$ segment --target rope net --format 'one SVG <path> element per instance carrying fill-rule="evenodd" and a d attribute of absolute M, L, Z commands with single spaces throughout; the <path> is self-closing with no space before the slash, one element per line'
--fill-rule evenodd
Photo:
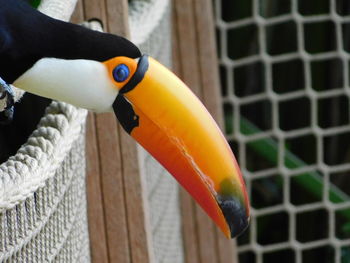
<path fill-rule="evenodd" d="M 247 232 L 238 239 L 238 250 L 240 263 L 251 262 L 305 262 L 350 262 L 350 176 L 350 151 L 349 100 L 350 2 L 343 0 L 324 0 L 314 1 L 292 0 L 249 0 L 236 1 L 214 0 L 222 89 L 222 100 L 225 117 L 225 132 L 242 168 L 251 200 L 252 212 L 251 224 Z"/>

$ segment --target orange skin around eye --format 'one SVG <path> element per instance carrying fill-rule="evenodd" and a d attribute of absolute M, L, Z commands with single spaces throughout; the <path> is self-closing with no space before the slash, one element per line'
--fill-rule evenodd
<path fill-rule="evenodd" d="M 118 89 L 119 90 L 127 83 L 134 74 L 137 68 L 137 62 L 133 59 L 126 57 L 116 57 L 114 58 L 113 58 L 104 62 L 104 64 L 107 68 L 107 70 L 109 74 L 109 76 L 112 81 Z M 116 66 L 120 65 L 121 64 L 125 64 L 129 69 L 130 73 L 127 79 L 122 82 L 118 82 L 114 80 L 113 75 L 113 71 Z"/>

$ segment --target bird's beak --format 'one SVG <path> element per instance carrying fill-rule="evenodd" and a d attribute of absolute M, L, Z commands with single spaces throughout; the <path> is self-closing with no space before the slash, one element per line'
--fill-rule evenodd
<path fill-rule="evenodd" d="M 220 130 L 206 109 L 185 84 L 171 72 L 155 60 L 147 56 L 143 56 L 137 60 L 126 57 L 116 57 L 102 63 L 90 60 L 69 60 L 50 58 L 41 59 L 17 79 L 13 84 L 17 87 L 38 95 L 67 102 L 77 106 L 100 112 L 113 109 L 119 121 L 125 130 L 171 173 L 177 180 L 193 197 L 220 228 L 227 237 L 234 237 L 238 235 L 247 227 L 249 219 L 249 205 L 247 195 L 241 173 L 234 156 Z"/>
<path fill-rule="evenodd" d="M 244 184 L 239 167 L 231 150 L 220 130 L 204 106 L 184 83 L 171 72 L 155 60 L 147 56 L 142 56 L 138 61 L 125 57 L 117 57 L 104 62 L 110 77 L 119 92 L 113 106 L 114 111 L 123 128 L 172 174 L 176 179 L 200 205 L 224 233 L 228 237 L 234 237 L 238 235 L 247 227 L 249 220 L 249 204 Z"/>

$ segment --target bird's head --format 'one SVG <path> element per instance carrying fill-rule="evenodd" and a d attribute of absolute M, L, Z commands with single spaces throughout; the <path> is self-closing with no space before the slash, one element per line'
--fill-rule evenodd
<path fill-rule="evenodd" d="M 64 23 L 45 18 L 50 22 L 49 29 L 54 31 L 51 36 L 55 40 L 45 44 L 40 39 L 41 50 L 28 50 L 24 58 L 35 61 L 24 70 L 19 71 L 13 82 L 14 86 L 35 94 L 57 100 L 65 101 L 74 105 L 98 112 L 113 111 L 124 129 L 174 176 L 228 237 L 238 236 L 247 226 L 249 219 L 249 207 L 247 195 L 241 173 L 234 156 L 222 133 L 211 116 L 200 101 L 178 77 L 154 59 L 141 53 L 131 42 L 119 37 L 91 31 L 68 23 Z M 42 33 L 37 33 L 37 29 L 21 27 L 21 31 L 31 35 L 33 41 L 43 38 Z M 40 19 L 41 23 L 46 20 Z"/>

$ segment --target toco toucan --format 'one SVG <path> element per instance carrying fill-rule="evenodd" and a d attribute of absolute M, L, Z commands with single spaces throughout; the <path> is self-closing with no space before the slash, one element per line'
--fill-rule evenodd
<path fill-rule="evenodd" d="M 119 36 L 90 30 L 81 26 L 56 20 L 41 13 L 22 0 L 0 0 L 0 77 L 17 87 L 40 96 L 62 101 L 96 112 L 113 111 L 120 123 L 127 132 L 171 173 L 199 204 L 219 227 L 227 237 L 235 237 L 247 227 L 249 219 L 249 207 L 247 195 L 239 167 L 231 150 L 220 130 L 210 115 L 202 104 L 181 80 L 154 59 L 146 55 L 142 55 L 139 49 L 131 42 Z"/>

